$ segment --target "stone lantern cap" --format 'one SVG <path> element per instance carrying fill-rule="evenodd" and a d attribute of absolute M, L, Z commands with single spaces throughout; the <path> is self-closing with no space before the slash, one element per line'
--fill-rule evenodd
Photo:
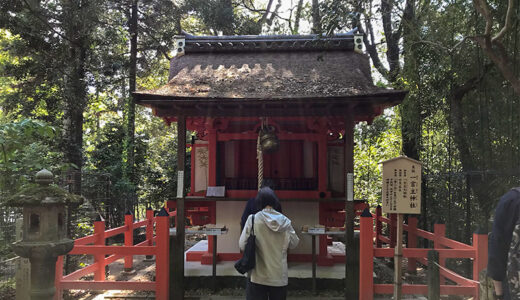
<path fill-rule="evenodd" d="M 30 184 L 26 186 L 19 192 L 11 197 L 8 198 L 5 204 L 7 206 L 41 206 L 64 205 L 79 205 L 83 203 L 84 199 L 82 196 L 74 195 L 59 187 L 51 184 L 53 183 L 53 174 L 49 171 L 44 169 L 36 173 L 35 180 L 36 184 Z"/>

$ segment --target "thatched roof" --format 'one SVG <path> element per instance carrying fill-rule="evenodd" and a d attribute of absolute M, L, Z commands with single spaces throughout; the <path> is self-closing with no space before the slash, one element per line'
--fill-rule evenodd
<path fill-rule="evenodd" d="M 267 37 L 240 39 L 232 37 L 217 37 L 202 39 L 198 37 L 190 37 L 180 43 L 179 55 L 171 60 L 169 83 L 154 90 L 135 92 L 138 103 L 152 106 L 171 101 L 186 104 L 205 104 L 209 101 L 222 104 L 260 102 L 292 103 L 296 100 L 300 103 L 329 102 L 340 103 L 366 101 L 387 107 L 402 102 L 406 92 L 381 88 L 374 86 L 370 72 L 370 64 L 367 56 L 354 51 L 354 35 L 344 35 L 337 38 L 319 39 L 310 42 L 308 38 L 272 38 L 266 43 Z"/>

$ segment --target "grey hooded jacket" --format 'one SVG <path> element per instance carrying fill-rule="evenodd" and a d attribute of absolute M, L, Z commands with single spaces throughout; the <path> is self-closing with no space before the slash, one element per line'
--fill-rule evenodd
<path fill-rule="evenodd" d="M 293 249 L 298 245 L 299 239 L 294 230 L 289 219 L 282 214 L 271 208 L 264 208 L 263 210 L 255 214 L 254 223 L 254 230 L 256 237 L 256 266 L 249 274 L 251 282 L 264 285 L 273 286 L 286 286 L 288 282 L 287 255 L 287 249 Z M 247 220 L 239 240 L 239 246 L 242 251 L 244 249 L 251 230 L 251 214 Z"/>

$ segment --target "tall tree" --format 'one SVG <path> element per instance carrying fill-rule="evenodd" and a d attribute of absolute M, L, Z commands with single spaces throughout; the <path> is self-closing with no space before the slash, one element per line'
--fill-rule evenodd
<path fill-rule="evenodd" d="M 72 173 L 74 183 L 73 188 L 74 193 L 81 194 L 81 171 L 83 164 L 83 114 L 86 106 L 87 100 L 86 63 L 92 25 L 92 16 L 95 16 L 95 1 L 81 1 L 63 0 L 63 11 L 61 15 L 63 27 L 67 42 L 65 45 L 68 49 L 67 54 L 65 58 L 68 63 L 66 69 L 64 81 L 64 93 L 63 146 L 66 161 L 75 165 L 76 171 Z"/>
<path fill-rule="evenodd" d="M 320 5 L 319 0 L 312 0 L 312 33 L 319 34 L 323 33 L 322 32 L 322 28 L 320 10 Z"/>
<path fill-rule="evenodd" d="M 505 16 L 503 24 L 495 34 L 493 34 L 493 27 L 497 27 L 495 25 L 494 15 L 503 15 L 499 14 L 493 13 L 486 0 L 473 0 L 475 8 L 483 17 L 485 21 L 485 29 L 483 35 L 476 35 L 471 37 L 482 49 L 500 71 L 502 75 L 511 84 L 517 95 L 520 95 L 520 78 L 514 73 L 514 59 L 511 58 L 503 42 L 507 35 L 511 30 L 514 23 L 520 21 L 520 16 L 514 12 L 514 0 L 508 0 Z M 498 7 L 504 3 L 499 2 Z"/>
<path fill-rule="evenodd" d="M 135 194 L 135 186 L 136 180 L 134 172 L 134 166 L 135 123 L 135 104 L 132 94 L 136 89 L 137 70 L 138 38 L 138 0 L 130 0 L 130 10 L 128 24 L 128 31 L 130 38 L 130 49 L 129 72 L 129 95 L 126 100 L 124 112 L 125 120 L 125 136 L 123 154 L 123 180 L 129 183 L 131 187 L 130 195 L 132 202 L 136 199 Z M 136 203 L 132 203 L 132 206 Z"/>

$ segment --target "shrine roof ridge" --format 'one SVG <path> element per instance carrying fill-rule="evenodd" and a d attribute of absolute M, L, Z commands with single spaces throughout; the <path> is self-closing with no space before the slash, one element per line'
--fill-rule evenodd
<path fill-rule="evenodd" d="M 362 50 L 362 35 L 357 34 L 357 28 L 345 33 L 341 33 L 329 36 L 322 34 L 294 35 L 245 35 L 223 36 L 196 36 L 183 32 L 183 35 L 175 36 L 176 43 L 176 52 L 182 54 L 212 52 L 243 52 L 276 51 L 312 51 L 335 50 L 353 51 L 357 49 Z"/>

